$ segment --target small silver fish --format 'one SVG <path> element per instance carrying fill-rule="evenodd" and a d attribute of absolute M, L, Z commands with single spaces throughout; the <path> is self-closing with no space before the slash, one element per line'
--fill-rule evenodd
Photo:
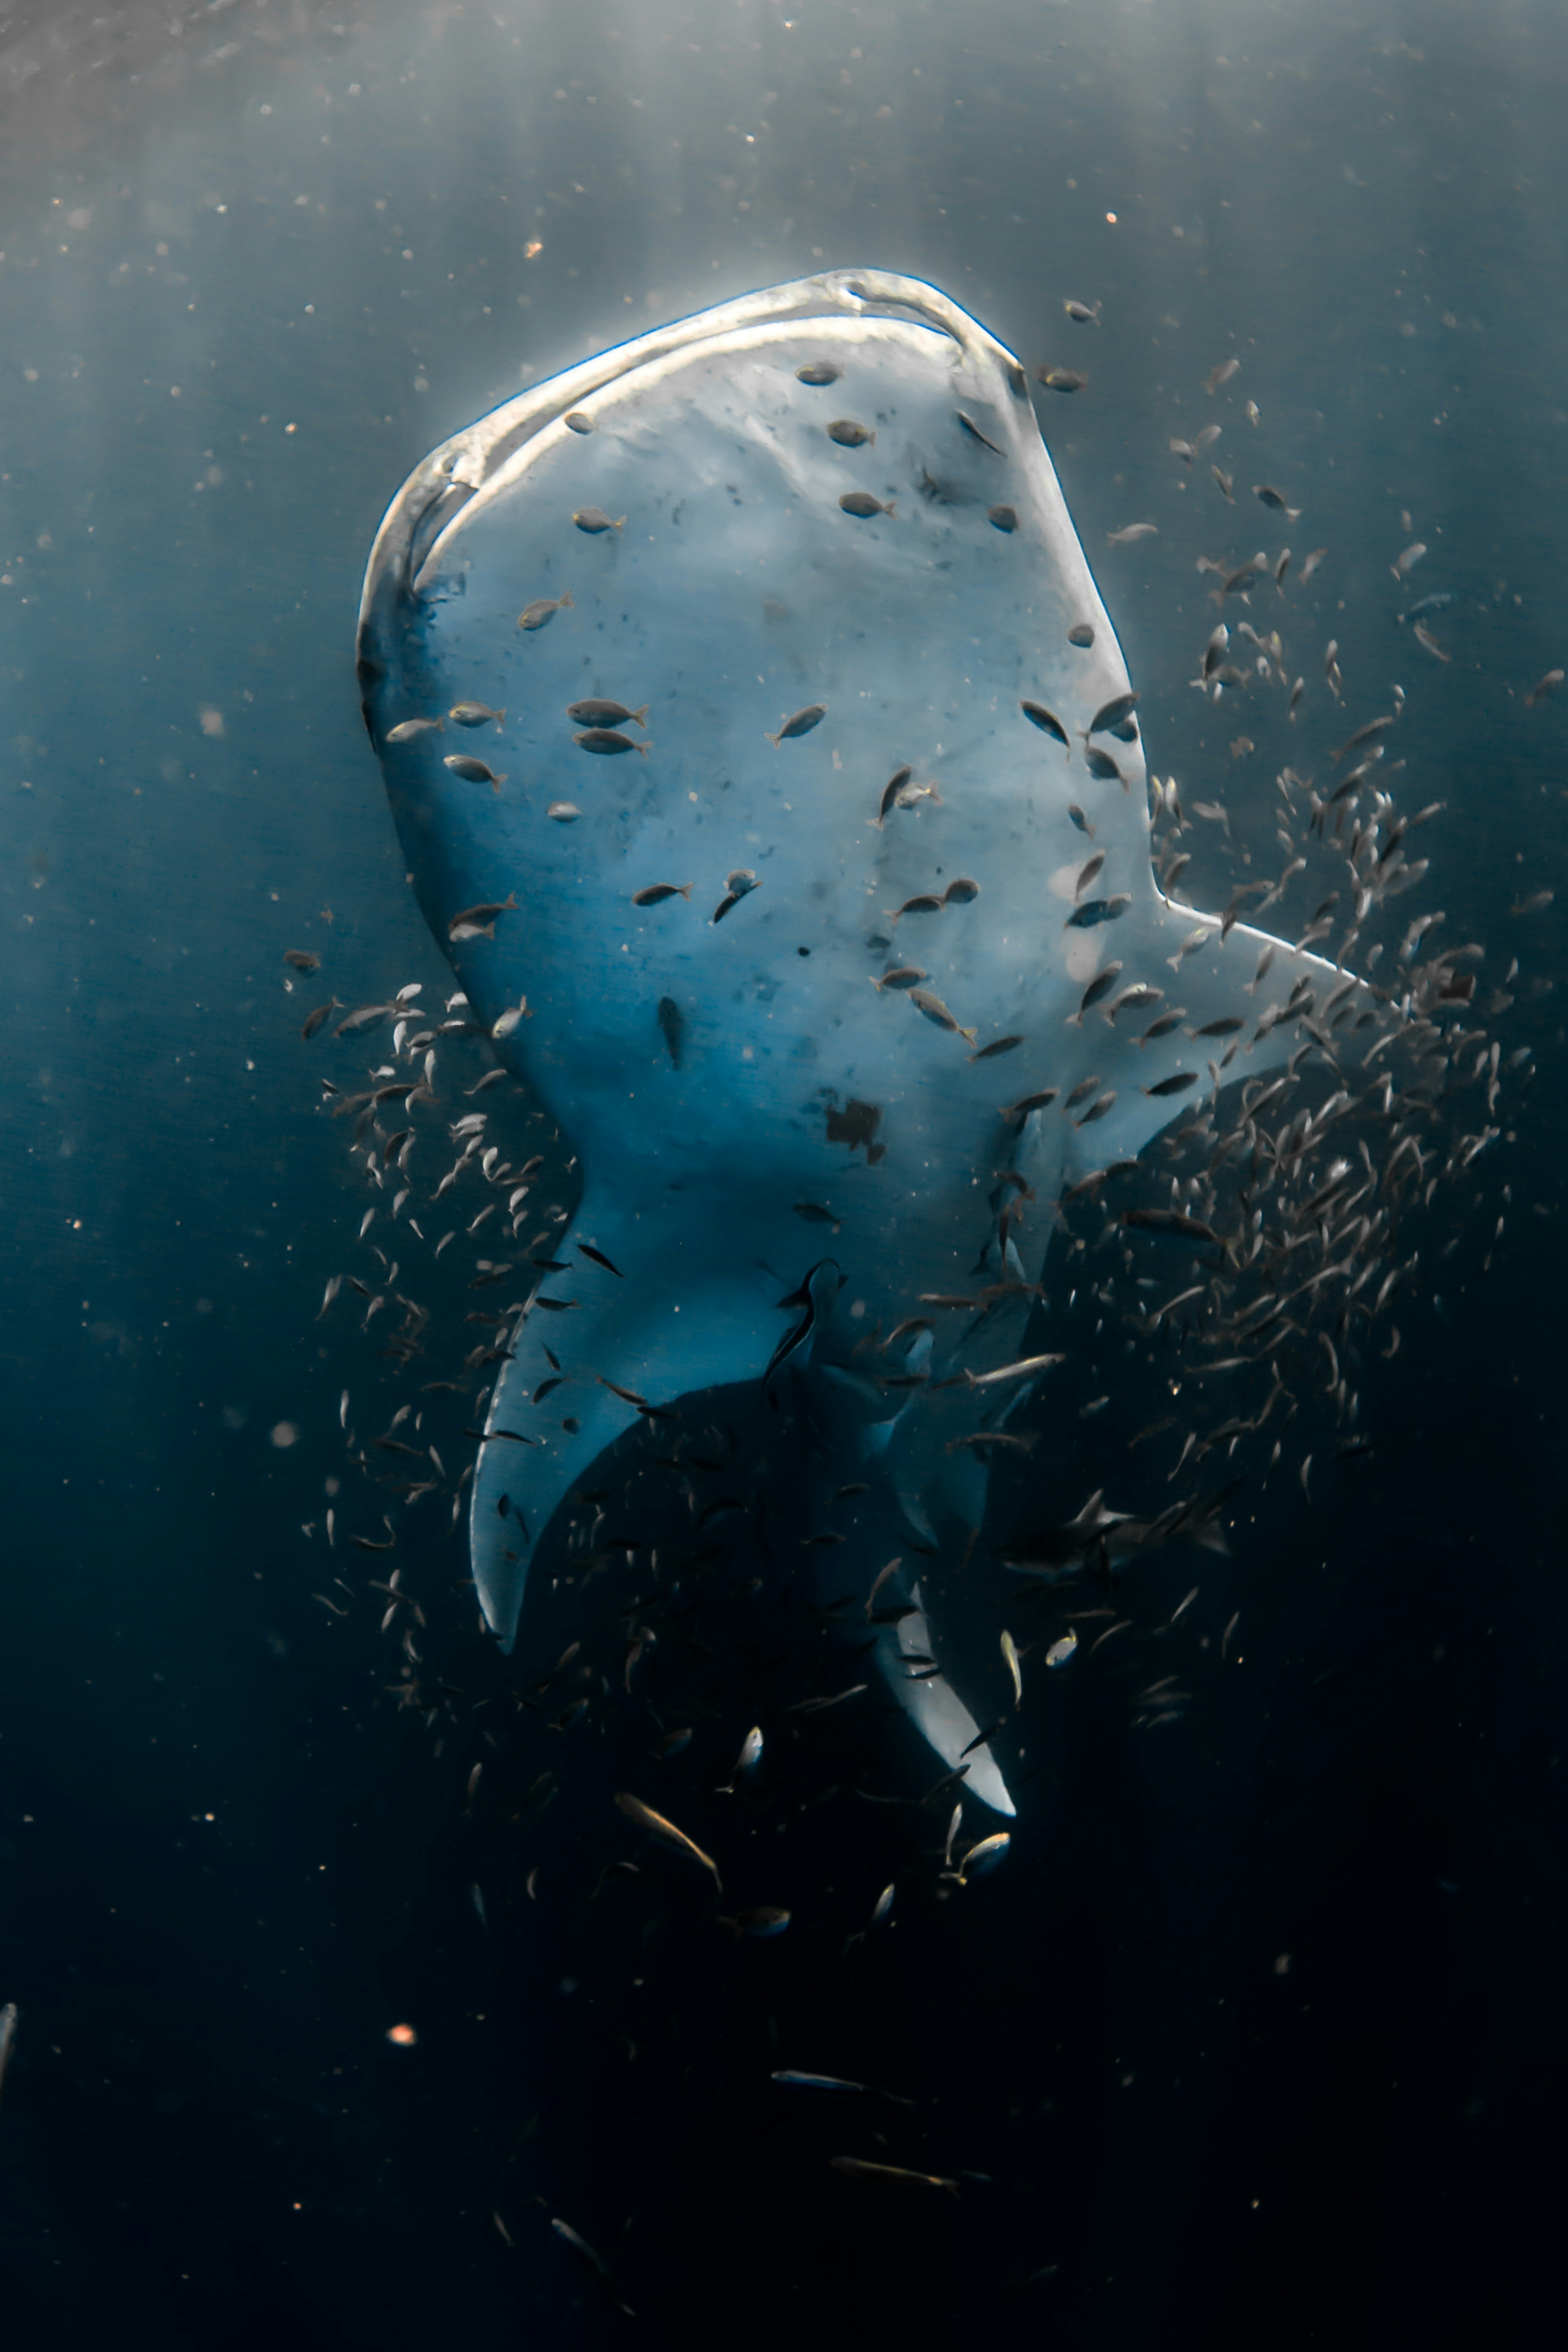
<path fill-rule="evenodd" d="M 1067 813 L 1074 826 L 1090 838 L 1094 838 L 1094 829 L 1082 809 L 1077 803 L 1069 803 Z"/>
<path fill-rule="evenodd" d="M 580 814 L 580 810 L 577 805 L 566 801 L 556 801 L 549 805 L 546 813 L 548 817 L 559 823 L 569 824 L 575 822 Z"/>
<path fill-rule="evenodd" d="M 735 1793 L 736 1784 L 742 1775 L 753 1771 L 760 1760 L 764 1747 L 764 1736 L 759 1727 L 753 1726 L 747 1733 L 728 1783 L 723 1785 L 718 1793 Z"/>
<path fill-rule="evenodd" d="M 977 1038 L 977 1029 L 962 1027 L 939 998 L 924 988 L 915 987 L 908 992 L 908 1000 L 927 1020 L 946 1032 L 958 1034 L 973 1045 Z"/>
<path fill-rule="evenodd" d="M 1291 520 L 1297 520 L 1303 509 L 1290 507 L 1284 496 L 1271 485 L 1253 485 L 1253 493 L 1260 501 L 1272 509 L 1282 512 Z"/>
<path fill-rule="evenodd" d="M 1139 699 L 1136 691 L 1128 691 L 1113 698 L 1097 710 L 1084 732 L 1088 736 L 1117 729 L 1130 717 Z"/>
<path fill-rule="evenodd" d="M 826 715 L 826 706 L 811 705 L 803 708 L 783 720 L 777 734 L 764 730 L 766 737 L 777 747 L 788 740 L 795 740 L 811 731 Z"/>
<path fill-rule="evenodd" d="M 843 372 L 838 365 L 823 362 L 804 365 L 796 371 L 797 379 L 804 384 L 814 387 L 824 387 L 840 380 Z"/>
<path fill-rule="evenodd" d="M 626 723 L 635 723 L 645 729 L 648 703 L 633 709 L 614 699 L 588 698 L 566 707 L 566 715 L 581 727 L 617 727 Z"/>
<path fill-rule="evenodd" d="M 571 519 L 575 526 L 583 532 L 592 535 L 613 530 L 619 530 L 623 529 L 626 518 L 612 519 L 599 508 L 592 506 L 573 511 Z"/>
<path fill-rule="evenodd" d="M 1151 535 L 1158 535 L 1158 526 L 1149 522 L 1136 522 L 1107 533 L 1108 543 L 1118 546 L 1134 542 Z"/>
<path fill-rule="evenodd" d="M 1186 1007 L 1177 1007 L 1162 1015 L 1143 1033 L 1137 1041 L 1140 1045 L 1157 1041 L 1171 1033 L 1186 1016 Z"/>
<path fill-rule="evenodd" d="M 792 1914 L 788 1908 L 775 1906 L 758 1906 L 729 1917 L 721 1917 L 721 1924 L 730 1927 L 736 1937 L 767 1938 L 785 1933 L 790 1924 Z"/>
<path fill-rule="evenodd" d="M 1176 956 L 1166 960 L 1174 969 L 1186 957 L 1201 950 L 1214 934 L 1208 927 L 1200 925 L 1188 933 L 1181 944 Z"/>
<path fill-rule="evenodd" d="M 1069 318 L 1079 323 L 1092 323 L 1099 326 L 1102 304 L 1098 302 L 1091 307 L 1071 299 L 1063 299 L 1063 309 Z"/>
<path fill-rule="evenodd" d="M 993 528 L 1006 534 L 1013 533 L 1019 529 L 1019 519 L 1016 509 L 1009 505 L 1000 504 L 988 508 L 987 519 Z"/>
<path fill-rule="evenodd" d="M 455 723 L 469 730 L 493 720 L 498 729 L 506 718 L 505 709 L 493 709 L 476 700 L 465 700 L 455 703 L 446 714 Z"/>
<path fill-rule="evenodd" d="M 428 731 L 444 731 L 442 719 L 420 717 L 401 721 L 389 731 L 385 740 L 389 744 L 401 744 L 413 740 Z"/>
<path fill-rule="evenodd" d="M 1045 387 L 1062 394 L 1074 394 L 1088 386 L 1089 379 L 1086 374 L 1064 367 L 1041 365 L 1035 369 L 1036 380 Z"/>
<path fill-rule="evenodd" d="M 957 1874 L 960 1885 L 966 1883 L 968 1876 L 982 1874 L 993 1868 L 1002 1860 L 1010 1847 L 1011 1838 L 1009 1832 L 996 1832 L 971 1847 L 960 1859 Z"/>
<path fill-rule="evenodd" d="M 710 923 L 716 924 L 747 895 L 761 886 L 756 874 L 750 869 L 735 869 L 727 877 L 726 895 L 716 908 Z"/>
<path fill-rule="evenodd" d="M 629 1792 L 616 1792 L 615 1801 L 619 1809 L 638 1826 L 687 1853 L 713 1874 L 716 1890 L 722 1895 L 722 1885 L 716 1865 L 707 1854 L 673 1823 Z"/>
<path fill-rule="evenodd" d="M 661 884 L 646 887 L 632 894 L 631 904 L 639 908 L 656 906 L 679 894 L 689 901 L 693 885 L 689 883 L 682 886 Z"/>
<path fill-rule="evenodd" d="M 1552 693 L 1563 682 L 1564 671 L 1560 667 L 1552 669 L 1545 673 L 1529 695 L 1525 698 L 1526 707 L 1533 707 Z"/>
<path fill-rule="evenodd" d="M 613 729 L 593 727 L 575 733 L 572 740 L 578 747 L 595 754 L 612 756 L 633 750 L 645 759 L 652 746 L 648 740 L 636 741 Z"/>
<path fill-rule="evenodd" d="M 1327 549 L 1323 547 L 1310 551 L 1303 561 L 1301 572 L 1301 579 L 1303 584 L 1310 579 L 1326 558 Z"/>
<path fill-rule="evenodd" d="M 1045 1664 L 1051 1669 L 1058 1670 L 1064 1666 L 1072 1657 L 1078 1646 L 1078 1638 L 1075 1632 L 1070 1630 L 1068 1633 L 1054 1641 L 1047 1650 Z"/>
<path fill-rule="evenodd" d="M 904 966 L 888 970 L 879 978 L 871 975 L 872 984 L 880 992 L 889 987 L 898 992 L 910 989 L 930 976 L 922 967 Z"/>
<path fill-rule="evenodd" d="M 517 904 L 514 892 L 503 902 L 485 902 L 461 911 L 448 919 L 448 937 L 456 940 L 485 936 L 493 937 L 493 922 L 501 912 L 517 910 Z"/>
<path fill-rule="evenodd" d="M 1217 463 L 1211 465 L 1211 475 L 1228 503 L 1234 503 L 1234 476 L 1224 472 Z"/>
<path fill-rule="evenodd" d="M 874 515 L 883 515 L 895 520 L 896 500 L 883 502 L 868 492 L 857 490 L 842 494 L 838 500 L 841 510 L 856 519 L 869 519 Z"/>
<path fill-rule="evenodd" d="M 560 609 L 575 608 L 571 592 L 568 590 L 556 599 L 538 599 L 527 605 L 518 617 L 517 625 L 520 630 L 530 632 L 544 628 Z"/>
<path fill-rule="evenodd" d="M 443 764 L 453 773 L 465 781 L 489 783 L 497 793 L 506 777 L 496 772 L 483 761 L 466 754 L 454 754 L 444 757 Z"/>
<path fill-rule="evenodd" d="M 1074 886 L 1074 897 L 1081 897 L 1097 877 L 1104 866 L 1106 852 L 1097 852 L 1085 862 L 1078 874 Z"/>
<path fill-rule="evenodd" d="M 1403 582 L 1428 551 L 1426 544 L 1417 541 L 1407 546 L 1395 561 L 1390 569 L 1397 581 Z"/>
<path fill-rule="evenodd" d="M 575 433 L 581 435 L 591 434 L 596 428 L 594 420 L 583 411 L 576 410 L 566 414 L 563 420 L 566 425 Z"/>
<path fill-rule="evenodd" d="M 1113 1024 L 1123 1009 L 1145 1009 L 1161 1000 L 1164 992 L 1146 982 L 1135 982 L 1119 993 L 1104 1012 L 1104 1018 Z"/>
<path fill-rule="evenodd" d="M 1216 366 L 1205 380 L 1206 389 L 1211 395 L 1229 382 L 1239 370 L 1241 362 L 1239 357 L 1231 356 Z"/>
<path fill-rule="evenodd" d="M 1032 724 L 1060 742 L 1067 751 L 1071 761 L 1071 739 L 1065 727 L 1057 716 L 1046 707 L 1031 700 L 1020 700 L 1019 708 Z"/>
<path fill-rule="evenodd" d="M 871 822 L 881 829 L 888 814 L 898 802 L 904 788 L 913 776 L 913 766 L 906 763 L 898 769 L 884 787 L 879 803 L 878 814 Z"/>
<path fill-rule="evenodd" d="M 1082 1129 L 1106 1116 L 1116 1102 L 1116 1093 L 1113 1090 L 1103 1094 L 1089 1108 L 1076 1123 L 1079 1129 Z"/>
<path fill-rule="evenodd" d="M 874 428 L 869 428 L 852 419 L 840 419 L 830 424 L 824 428 L 829 438 L 840 446 L 852 448 L 874 445 L 876 436 Z"/>
<path fill-rule="evenodd" d="M 957 2180 L 949 2178 L 926 2174 L 904 2168 L 848 2156 L 837 2156 L 827 2159 L 832 2168 L 851 2177 L 903 2185 L 920 2185 L 946 2190 L 956 2199 L 960 2193 Z"/>
<path fill-rule="evenodd" d="M 960 410 L 956 414 L 958 424 L 966 435 L 991 452 L 999 456 L 1004 454 L 996 443 L 992 441 L 967 414 Z"/>
<path fill-rule="evenodd" d="M 1115 961 L 1104 967 L 1091 980 L 1082 995 L 1077 1013 L 1069 1018 L 1070 1023 L 1082 1028 L 1084 1014 L 1107 994 L 1124 968 L 1122 961 Z M 1099 1081 L 1090 1081 L 1091 1087 Z"/>

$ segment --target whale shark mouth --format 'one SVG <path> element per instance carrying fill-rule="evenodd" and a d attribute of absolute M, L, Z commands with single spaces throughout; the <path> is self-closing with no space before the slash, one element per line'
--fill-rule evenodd
<path fill-rule="evenodd" d="M 1188 821 L 1176 789 L 1147 778 L 1134 686 L 1049 461 L 1020 362 L 937 289 L 888 272 L 852 269 L 763 290 L 624 344 L 519 395 L 430 455 L 393 501 L 371 550 L 357 639 L 361 700 L 421 907 L 494 1049 L 580 1159 L 581 1202 L 537 1263 L 486 1262 L 527 1288 L 501 1338 L 469 1507 L 473 1570 L 486 1623 L 511 1649 L 534 1556 L 607 1445 L 714 1387 L 758 1381 L 794 1433 L 808 1517 L 840 1492 L 831 1576 L 878 1589 L 875 1663 L 921 1738 L 998 1814 L 1015 1810 L 999 1758 L 939 1654 L 946 1635 L 919 1572 L 946 1544 L 974 1547 L 994 1462 L 1020 1446 L 1053 1363 L 1040 1285 L 1058 1202 L 1104 1211 L 1116 1180 L 1165 1129 L 1195 1145 L 1207 1171 L 1120 1238 L 1207 1253 L 1182 1319 L 1226 1334 L 1233 1361 L 1257 1361 L 1349 1297 L 1371 1311 L 1395 1198 L 1427 1170 L 1393 1117 L 1392 1045 L 1418 1056 L 1467 996 L 1459 959 L 1438 956 L 1375 989 L 1350 970 L 1358 929 L 1420 872 L 1373 764 L 1332 803 L 1282 782 L 1291 821 L 1350 826 L 1350 926 L 1328 957 L 1324 909 L 1296 945 L 1255 927 L 1291 877 L 1207 915 L 1163 890 L 1154 868 Z M 1082 1537 L 1013 1548 L 1038 1572 L 1204 1529 L 1202 1513 L 1175 1506 L 1167 1526 L 1096 1518 Z M 1376 1098 L 1394 1165 L 1340 1160 L 1335 1124 Z M 1248 1162 L 1253 1190 L 1218 1230 L 1214 1168 Z M 452 1127 L 460 1166 L 481 1166 L 482 1109 Z M 514 1246 L 537 1214 L 520 1184 L 498 1229 Z M 1181 1300 L 1140 1310 L 1145 1333 L 1175 1328 Z"/>

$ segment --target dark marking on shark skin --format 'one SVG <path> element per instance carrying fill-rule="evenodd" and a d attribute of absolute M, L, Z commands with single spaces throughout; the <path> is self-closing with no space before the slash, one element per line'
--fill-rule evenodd
<path fill-rule="evenodd" d="M 852 1098 L 842 1109 L 830 1106 L 826 1115 L 826 1134 L 828 1142 L 845 1144 L 852 1152 L 858 1149 L 865 1149 L 869 1164 L 875 1164 L 871 1156 L 882 1114 L 880 1108 Z"/>

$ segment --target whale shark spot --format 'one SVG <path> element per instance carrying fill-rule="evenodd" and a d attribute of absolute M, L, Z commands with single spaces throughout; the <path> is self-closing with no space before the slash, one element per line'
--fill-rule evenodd
<path fill-rule="evenodd" d="M 919 1736 L 996 1812 L 1014 1803 L 953 1671 L 936 1584 L 909 1581 L 921 1559 L 973 1545 L 986 1508 L 988 1449 L 969 1444 L 978 1397 L 1009 1413 L 1040 1377 L 1026 1339 L 1054 1225 L 988 1205 L 999 1168 L 1046 1203 L 1133 1160 L 1193 1099 L 1157 1092 L 1186 1044 L 1073 1021 L 1110 921 L 1127 983 L 1158 983 L 1177 961 L 1188 1028 L 1239 1015 L 1257 1030 L 1235 1075 L 1261 1080 L 1296 1048 L 1299 1006 L 1341 977 L 1322 957 L 1165 898 L 1154 879 L 1143 740 L 1133 728 L 1119 761 L 1068 755 L 1019 716 L 1030 698 L 1061 713 L 1076 740 L 1133 683 L 1051 463 L 1018 358 L 939 289 L 889 272 L 858 269 L 758 290 L 587 359 L 465 428 L 415 468 L 382 522 L 366 572 L 356 649 L 365 711 L 419 905 L 480 1025 L 525 1000 L 530 1015 L 492 1047 L 580 1160 L 581 1202 L 546 1253 L 589 1234 L 625 1279 L 523 1302 L 486 1407 L 486 1430 L 536 1436 L 528 1454 L 486 1443 L 473 1481 L 469 1543 L 484 1618 L 507 1651 L 518 1634 L 533 1558 L 568 1528 L 598 1456 L 644 1417 L 737 1382 L 791 1400 L 802 1493 L 858 1495 L 830 1572 L 840 1594 L 902 1556 L 885 1601 L 912 1613 L 876 1632 L 877 1664 Z M 385 750 L 401 720 L 474 698 L 507 710 L 507 773 L 482 794 L 450 773 L 433 734 Z M 648 710 L 637 761 L 584 761 L 567 709 L 587 695 Z M 946 1024 L 883 989 L 887 912 L 918 898 L 924 984 Z M 847 453 L 826 436 L 822 385 L 847 414 L 877 422 L 850 479 L 881 506 L 871 525 L 844 522 Z M 1064 920 L 1086 816 L 1103 857 L 1096 900 Z M 575 1383 L 566 1421 L 531 1402 L 545 1380 L 547 1330 Z M 873 824 L 886 779 L 906 763 L 939 792 Z M 779 1350 L 779 1282 L 808 1287 L 810 1312 Z M 757 877 L 741 920 L 707 920 L 737 869 Z M 841 1267 L 814 1270 L 808 1213 L 833 1223 Z M 1000 1085 L 969 1037 L 1020 1037 Z M 1060 1108 L 1093 1075 L 1098 1095 L 1087 1132 Z M 924 1318 L 925 1349 L 904 1358 L 879 1337 Z M 782 715 L 821 708 L 821 718 L 776 750 Z M 587 535 L 573 518 L 594 509 L 625 523 Z M 677 893 L 655 909 L 636 898 L 668 881 Z M 515 902 L 504 923 L 453 921 Z"/>
<path fill-rule="evenodd" d="M 872 1150 L 882 1116 L 878 1107 L 858 1100 L 851 1100 L 842 1110 L 829 1107 L 826 1122 L 828 1142 L 845 1144 L 852 1153 L 857 1149 Z"/>

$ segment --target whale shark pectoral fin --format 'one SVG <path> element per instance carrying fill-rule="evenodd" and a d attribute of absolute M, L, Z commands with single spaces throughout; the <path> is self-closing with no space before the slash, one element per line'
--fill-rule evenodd
<path fill-rule="evenodd" d="M 987 1744 L 975 1745 L 980 1727 L 943 1673 L 921 1673 L 920 1660 L 932 1656 L 929 1624 L 919 1601 L 919 1586 L 913 1588 L 914 1613 L 882 1633 L 878 1644 L 878 1660 L 884 1677 L 901 1706 L 927 1744 L 951 1771 L 967 1766 L 966 1790 L 995 1811 L 1011 1818 L 1017 1811 L 996 1759 Z"/>
<path fill-rule="evenodd" d="M 559 1508 L 598 1454 L 637 1419 L 636 1408 L 607 1389 L 574 1385 L 570 1391 L 577 1429 L 564 1432 L 559 1414 L 547 1420 L 529 1404 L 529 1386 L 543 1385 L 549 1374 L 538 1326 L 526 1325 L 518 1335 L 517 1358 L 497 1384 L 474 1477 L 469 1525 L 471 1562 L 482 1612 L 504 1654 L 512 1654 L 534 1549 Z M 533 1430 L 538 1431 L 538 1443 L 527 1442 Z"/>
<path fill-rule="evenodd" d="M 469 1513 L 472 1567 L 485 1620 L 509 1655 L 516 1636 L 532 1558 L 552 1521 L 583 1481 L 597 1456 L 641 1418 L 671 1412 L 680 1397 L 758 1375 L 777 1334 L 767 1290 L 744 1268 L 708 1265 L 683 1276 L 681 1308 L 675 1307 L 631 1218 L 619 1224 L 602 1211 L 592 1222 L 580 1212 L 579 1226 L 595 1234 L 595 1245 L 621 1272 L 614 1278 L 591 1263 L 570 1279 L 576 1297 L 552 1314 L 534 1303 L 518 1325 L 488 1408 Z M 559 1295 L 567 1286 L 558 1277 L 548 1287 Z"/>
<path fill-rule="evenodd" d="M 1223 1087 L 1281 1067 L 1305 1041 L 1300 1024 L 1350 974 L 1329 961 L 1239 922 L 1225 934 L 1222 919 L 1157 898 L 1138 956 L 1126 969 L 1163 988 L 1162 1013 L 1182 1007 L 1180 1025 L 1158 1040 L 1140 1043 L 1137 1022 L 1125 1013 L 1114 1022 L 1101 1061 L 1112 1096 L 1111 1107 L 1082 1132 L 1066 1127 L 1059 1181 L 1065 1184 L 1118 1160 L 1134 1158 L 1160 1131 L 1215 1093 L 1212 1063 Z M 1190 1090 L 1151 1096 L 1153 1086 L 1185 1073 L 1194 1078 Z M 1021 1138 L 1019 1159 L 1039 1189 L 1040 1177 L 1029 1156 L 1040 1148 Z M 1091 1025 L 1106 1016 L 1092 1009 L 1084 1017 Z M 1261 982 L 1258 971 L 1266 952 L 1270 958 Z M 1135 950 L 1136 937 L 1122 944 Z"/>

